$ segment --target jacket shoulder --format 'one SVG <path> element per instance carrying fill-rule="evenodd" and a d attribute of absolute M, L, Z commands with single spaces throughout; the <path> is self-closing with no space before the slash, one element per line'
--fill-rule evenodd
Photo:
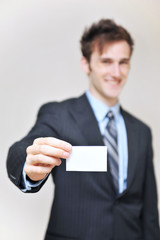
<path fill-rule="evenodd" d="M 55 113 L 67 110 L 69 108 L 70 108 L 71 105 L 79 99 L 79 97 L 76 98 L 71 98 L 61 101 L 57 101 L 49 102 L 44 104 L 40 107 L 38 115 L 45 114 L 51 114 L 57 112 Z"/>
<path fill-rule="evenodd" d="M 139 129 L 149 132 L 150 135 L 151 133 L 151 129 L 149 125 L 143 121 L 141 120 L 140 119 L 129 112 L 125 110 L 124 111 L 121 107 L 121 111 L 123 118 L 124 116 L 124 120 L 128 120 L 138 127 Z"/>

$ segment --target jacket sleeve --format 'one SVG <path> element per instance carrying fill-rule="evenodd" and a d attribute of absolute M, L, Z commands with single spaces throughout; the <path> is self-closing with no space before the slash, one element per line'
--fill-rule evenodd
<path fill-rule="evenodd" d="M 47 104 L 40 108 L 38 115 L 37 120 L 35 124 L 29 133 L 21 140 L 15 143 L 11 146 L 9 150 L 7 160 L 7 164 L 6 162 L 7 168 L 8 176 L 13 183 L 21 190 L 23 190 L 23 180 L 22 176 L 24 164 L 26 160 L 26 148 L 32 144 L 34 140 L 35 139 L 39 137 L 55 137 L 60 138 L 57 134 L 56 127 L 57 117 L 55 112 L 55 116 L 52 111 L 52 114 L 50 110 L 50 109 Z M 41 184 L 36 187 L 30 189 L 32 190 L 28 190 L 25 192 L 36 192 L 40 190 L 40 189 L 46 181 L 48 177 L 47 177 Z"/>
<path fill-rule="evenodd" d="M 143 214 L 143 222 L 144 236 L 144 240 L 160 240 L 160 233 L 158 216 L 157 199 L 157 193 L 155 177 L 154 171 L 153 160 L 152 141 L 151 132 L 149 131 L 148 151 L 146 169 L 145 181 L 144 186 L 144 195 Z"/>

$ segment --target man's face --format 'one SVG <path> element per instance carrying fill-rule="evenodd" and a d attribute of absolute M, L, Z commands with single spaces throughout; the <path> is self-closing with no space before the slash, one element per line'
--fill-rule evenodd
<path fill-rule="evenodd" d="M 87 69 L 86 73 L 88 74 L 90 82 L 90 91 L 95 97 L 103 102 L 109 106 L 113 106 L 118 100 L 119 95 L 123 87 L 126 82 L 129 71 L 130 63 L 130 47 L 126 41 L 118 41 L 116 42 L 106 43 L 101 54 L 96 47 L 91 56 L 90 63 L 86 62 Z"/>

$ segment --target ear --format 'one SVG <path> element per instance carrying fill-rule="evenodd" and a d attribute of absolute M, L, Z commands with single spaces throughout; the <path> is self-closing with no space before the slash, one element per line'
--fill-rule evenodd
<path fill-rule="evenodd" d="M 80 64 L 81 62 L 81 67 L 84 73 L 85 72 L 88 76 L 90 72 L 90 69 L 89 64 L 87 59 L 83 56 L 81 59 L 81 60 Z"/>

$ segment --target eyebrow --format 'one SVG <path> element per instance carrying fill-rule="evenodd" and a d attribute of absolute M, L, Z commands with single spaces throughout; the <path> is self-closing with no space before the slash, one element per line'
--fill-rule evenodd
<path fill-rule="evenodd" d="M 100 56 L 101 61 L 102 60 L 106 60 L 113 61 L 114 59 L 113 58 Z M 123 58 L 118 61 L 122 61 L 129 62 L 130 60 L 130 58 Z"/>

